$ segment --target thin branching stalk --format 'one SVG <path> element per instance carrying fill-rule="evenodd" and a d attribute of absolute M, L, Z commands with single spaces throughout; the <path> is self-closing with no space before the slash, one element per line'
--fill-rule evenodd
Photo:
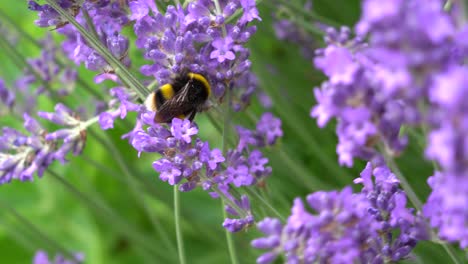
<path fill-rule="evenodd" d="M 179 262 L 180 264 L 184 264 L 186 263 L 184 246 L 182 230 L 181 221 L 180 203 L 178 185 L 174 185 L 173 193 L 174 197 L 174 214 L 175 222 L 176 234 L 177 246 L 178 250 Z"/>
<path fill-rule="evenodd" d="M 237 264 L 239 263 L 238 258 L 236 253 L 236 249 L 233 238 L 232 233 L 225 229 L 226 240 L 227 242 L 230 259 L 231 263 L 233 264 Z M 221 199 L 221 203 L 223 211 L 223 217 L 224 219 L 228 217 L 226 210 L 224 210 L 225 206 L 225 203 L 223 199 Z"/>

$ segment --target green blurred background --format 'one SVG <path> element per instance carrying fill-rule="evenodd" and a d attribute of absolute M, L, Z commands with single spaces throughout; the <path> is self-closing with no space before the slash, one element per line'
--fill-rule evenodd
<path fill-rule="evenodd" d="M 0 263 L 31 263 L 36 249 L 43 249 L 54 255 L 59 247 L 74 252 L 84 252 L 87 263 L 178 263 L 173 212 L 172 187 L 160 180 L 150 165 L 157 157 L 147 154 L 138 159 L 136 152 L 121 136 L 131 129 L 135 116 L 131 114 L 125 122 L 117 121 L 115 129 L 104 132 L 95 126 L 91 130 L 84 153 L 79 157 L 70 156 L 68 165 L 53 163 L 52 168 L 60 177 L 46 173 L 42 179 L 36 178 L 34 182 L 14 182 L 0 186 L 0 257 Z M 257 24 L 258 30 L 250 43 L 252 64 L 260 82 L 260 88 L 270 95 L 274 103 L 272 111 L 283 120 L 284 137 L 277 145 L 263 152 L 269 157 L 273 172 L 264 191 L 270 203 L 283 215 L 288 215 L 293 198 L 302 197 L 311 192 L 323 189 L 329 190 L 349 185 L 364 167 L 364 162 L 356 162 L 353 169 L 339 168 L 335 154 L 336 138 L 333 124 L 321 131 L 309 116 L 309 111 L 314 102 L 312 88 L 323 80 L 323 76 L 313 68 L 312 62 L 304 59 L 297 46 L 276 40 L 272 25 L 272 14 L 279 10 L 266 0 L 259 7 L 263 21 Z M 224 231 L 222 227 L 223 217 L 221 202 L 210 198 L 206 192 L 198 189 L 188 193 L 181 193 L 183 234 L 188 263 L 230 263 Z M 424 201 L 429 192 L 426 180 L 432 172 L 431 166 L 423 161 L 421 148 L 413 143 L 398 161 L 419 197 Z M 340 24 L 351 25 L 359 18 L 360 0 L 314 0 L 314 11 Z M 1 1 L 0 10 L 9 16 L 17 26 L 38 40 L 49 33 L 60 39 L 55 32 L 34 26 L 36 14 L 28 10 L 26 1 Z M 241 263 L 253 263 L 262 252 L 250 248 L 250 240 L 260 235 L 253 228 L 233 235 Z M 449 259 L 442 247 L 431 243 L 420 243 L 416 250 L 417 257 L 410 262 L 429 263 L 443 263 Z M 212 146 L 221 147 L 221 135 L 205 115 L 197 116 L 201 139 L 209 140 Z M 22 72 L 12 61 L 10 54 L 0 50 L 0 76 L 10 85 Z M 263 110 L 255 100 L 246 113 L 235 113 L 232 124 L 253 128 L 252 116 L 258 119 Z M 21 36 L 18 40 L 17 50 L 25 57 L 37 57 L 41 51 Z M 101 94 L 107 96 L 108 83 L 97 85 L 91 83 L 94 75 L 81 67 L 79 75 Z M 79 106 L 90 102 L 87 93 L 79 89 L 77 99 L 64 100 L 68 105 Z M 253 203 L 257 219 L 274 215 L 254 199 Z M 135 70 L 144 63 L 139 52 L 132 49 L 130 54 Z M 10 116 L 0 118 L 0 125 L 21 126 L 20 121 Z M 41 97 L 39 110 L 52 111 L 54 103 Z M 15 32 L 15 28 L 7 25 L 8 30 Z M 301 6 L 301 1 L 290 1 Z M 321 45 L 321 40 L 317 38 L 317 46 Z"/>

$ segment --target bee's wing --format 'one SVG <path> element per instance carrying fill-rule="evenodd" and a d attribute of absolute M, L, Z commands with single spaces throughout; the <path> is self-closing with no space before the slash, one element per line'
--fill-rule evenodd
<path fill-rule="evenodd" d="M 172 98 L 164 102 L 158 110 L 157 110 L 154 121 L 158 123 L 169 123 L 174 117 L 178 117 L 183 118 L 188 117 L 191 121 L 195 115 L 196 109 L 190 102 L 187 95 L 189 89 L 189 85 L 187 84 Z"/>

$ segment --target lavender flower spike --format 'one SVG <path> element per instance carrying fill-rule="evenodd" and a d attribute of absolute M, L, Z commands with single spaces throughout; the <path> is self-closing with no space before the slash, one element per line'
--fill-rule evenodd
<path fill-rule="evenodd" d="M 36 252 L 36 253 L 33 260 L 33 264 L 83 264 L 84 262 L 84 255 L 80 253 L 74 254 L 74 259 L 72 260 L 67 259 L 62 256 L 62 255 L 58 254 L 53 260 L 48 257 L 47 253 L 41 250 L 40 250 Z"/>
<path fill-rule="evenodd" d="M 428 239 L 424 221 L 411 210 L 406 207 L 406 198 L 404 192 L 398 188 L 398 179 L 384 166 L 374 167 L 369 163 L 355 182 L 362 183 L 364 187 L 361 193 L 352 193 L 351 187 L 347 187 L 341 191 L 317 192 L 307 196 L 307 203 L 315 213 L 308 212 L 301 199 L 297 198 L 294 202 L 291 214 L 285 226 L 277 219 L 267 218 L 257 224 L 258 229 L 266 236 L 252 241 L 252 247 L 270 250 L 257 259 L 257 263 L 265 264 L 273 262 L 279 255 L 284 255 L 286 263 L 388 263 L 397 261 L 407 257 L 411 250 L 419 240 Z"/>
<path fill-rule="evenodd" d="M 24 116 L 24 127 L 28 133 L 24 134 L 12 128 L 4 127 L 0 136 L 0 184 L 7 183 L 14 179 L 22 181 L 29 181 L 33 180 L 33 174 L 37 173 L 40 178 L 43 173 L 53 161 L 57 160 L 63 163 L 66 163 L 66 156 L 70 151 L 75 155 L 79 155 L 82 151 L 86 142 L 86 128 L 95 121 L 91 120 L 83 122 L 69 109 L 61 104 L 57 104 L 55 108 L 55 112 L 39 112 L 38 115 L 43 118 L 65 127 L 53 132 L 48 132 L 41 126 L 37 120 L 25 113 Z"/>

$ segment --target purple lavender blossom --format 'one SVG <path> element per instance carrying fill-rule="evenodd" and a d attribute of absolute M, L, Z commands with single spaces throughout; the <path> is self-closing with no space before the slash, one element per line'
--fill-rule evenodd
<path fill-rule="evenodd" d="M 178 184 L 183 177 L 189 181 L 195 181 L 188 186 L 203 186 L 210 179 L 201 179 L 198 175 L 205 166 L 205 175 L 214 176 L 209 185 L 218 184 L 220 179 L 224 179 L 222 184 L 233 184 L 238 187 L 256 184 L 271 173 L 271 168 L 266 166 L 268 161 L 259 150 L 252 150 L 248 156 L 244 155 L 244 151 L 250 146 L 263 146 L 273 144 L 282 133 L 280 120 L 268 113 L 263 116 L 257 125 L 258 130 L 252 131 L 238 126 L 240 139 L 238 148 L 227 151 L 225 158 L 219 149 L 210 149 L 209 144 L 198 139 L 195 141 L 191 138 L 199 132 L 197 128 L 191 121 L 174 118 L 169 130 L 160 124 L 155 124 L 151 118 L 151 113 L 142 114 L 141 121 L 150 127 L 145 132 L 140 125 L 133 132 L 131 143 L 139 152 L 157 152 L 163 155 L 163 159 L 154 163 L 154 167 L 158 172 L 164 173 L 163 180 L 171 180 L 171 184 Z M 246 134 L 250 134 L 253 140 L 246 142 Z M 227 169 L 222 170 L 220 165 L 224 162 Z"/>
<path fill-rule="evenodd" d="M 31 115 L 36 110 L 37 98 L 42 95 L 51 96 L 66 96 L 75 90 L 77 74 L 75 70 L 58 64 L 58 57 L 61 55 L 57 48 L 57 46 L 51 36 L 47 35 L 44 39 L 39 40 L 43 48 L 39 57 L 27 59 L 28 67 L 25 67 L 20 77 L 10 86 L 15 88 L 8 88 L 2 80 L 0 84 L 0 102 L 5 105 L 14 113 L 21 115 L 25 112 Z"/>
<path fill-rule="evenodd" d="M 46 27 L 55 26 L 60 27 L 68 23 L 65 19 L 60 16 L 58 12 L 54 10 L 51 6 L 47 5 L 40 5 L 34 1 L 28 1 L 28 5 L 29 9 L 33 11 L 38 11 L 39 19 L 35 21 L 36 25 L 42 27 Z M 60 0 L 56 2 L 64 9 L 71 14 L 75 16 L 77 11 L 79 7 L 74 0 Z"/>
<path fill-rule="evenodd" d="M 256 130 L 252 131 L 239 126 L 235 127 L 239 136 L 239 142 L 237 147 L 237 151 L 241 151 L 250 145 L 253 146 L 262 147 L 269 146 L 275 144 L 276 140 L 284 135 L 281 127 L 282 123 L 280 119 L 276 117 L 271 113 L 267 112 L 261 116 L 259 121 L 256 126 Z"/>
<path fill-rule="evenodd" d="M 194 139 L 198 132 L 196 125 L 188 120 L 174 118 L 168 129 L 163 125 L 154 123 L 154 112 L 142 112 L 134 130 L 127 135 L 133 147 L 140 152 L 157 152 L 163 156 L 153 163 L 153 167 L 159 174 L 160 179 L 167 182 L 171 185 L 179 184 L 179 190 L 185 192 L 200 187 L 209 192 L 212 197 L 217 198 L 221 196 L 232 203 L 226 210 L 232 215 L 239 218 L 227 218 L 222 225 L 231 232 L 237 232 L 253 224 L 253 218 L 247 196 L 237 198 L 229 191 L 234 187 L 249 186 L 261 183 L 264 179 L 271 174 L 271 168 L 267 166 L 268 161 L 259 150 L 249 150 L 249 146 L 262 146 L 273 144 L 279 136 L 282 136 L 281 121 L 270 114 L 265 114 L 257 124 L 258 130 L 252 131 L 238 126 L 238 130 L 245 134 L 255 136 L 253 141 L 245 142 L 245 135 L 240 135 L 240 145 L 236 149 L 228 150 L 224 157 L 219 149 L 211 149 L 208 142 L 204 142 L 198 138 Z"/>
<path fill-rule="evenodd" d="M 49 258 L 46 252 L 41 250 L 40 250 L 36 252 L 36 253 L 33 260 L 33 264 L 79 264 L 84 263 L 84 255 L 80 253 L 74 254 L 75 255 L 73 260 L 66 259 L 66 258 L 59 254 L 55 256 L 53 260 Z"/>
<path fill-rule="evenodd" d="M 379 143 L 396 155 L 404 149 L 407 139 L 400 136 L 400 131 L 403 126 L 425 126 L 429 131 L 425 153 L 427 158 L 438 163 L 442 170 L 429 179 L 429 183 L 433 190 L 424 209 L 424 214 L 430 219 L 432 227 L 438 228 L 441 237 L 451 242 L 460 242 L 461 247 L 467 247 L 467 237 L 463 227 L 468 223 L 462 207 L 467 199 L 467 192 L 463 191 L 465 181 L 464 176 L 468 172 L 466 150 L 468 121 L 467 114 L 468 106 L 464 99 L 468 93 L 468 71 L 462 63 L 468 59 L 466 40 L 466 27 L 461 9 L 457 8 L 447 11 L 443 9 L 445 1 L 439 0 L 382 1 L 374 0 L 365 0 L 363 4 L 362 16 L 355 29 L 360 36 L 368 36 L 368 43 L 362 43 L 362 37 L 349 40 L 349 29 L 338 32 L 331 30 L 326 39 L 328 46 L 324 49 L 317 51 L 316 66 L 322 70 L 329 79 L 313 91 L 319 104 L 312 109 L 311 115 L 317 118 L 319 126 L 323 126 L 332 118 L 338 118 L 337 132 L 339 141 L 337 150 L 341 164 L 352 166 L 355 157 L 371 160 L 379 155 L 374 148 Z M 395 200 L 401 205 L 405 203 L 402 197 Z"/>
<path fill-rule="evenodd" d="M 336 191 L 326 192 L 322 191 L 311 194 L 307 197 L 307 204 L 317 213 L 313 214 L 306 210 L 301 199 L 297 198 L 294 202 L 291 215 L 284 226 L 278 219 L 267 218 L 257 224 L 258 229 L 267 236 L 252 241 L 252 247 L 270 250 L 257 259 L 257 263 L 271 263 L 280 255 L 284 255 L 287 263 L 348 263 L 352 262 L 367 263 L 385 263 L 397 261 L 407 257 L 418 241 L 427 237 L 424 221 L 412 211 L 406 207 L 406 198 L 404 193 L 398 186 L 398 179 L 385 167 L 374 167 L 369 163 L 355 183 L 363 183 L 364 187 L 361 193 L 352 193 L 351 187 L 347 187 L 340 192 Z"/>
<path fill-rule="evenodd" d="M 407 139 L 399 133 L 401 126 L 416 126 L 428 121 L 432 113 L 423 112 L 421 106 L 426 103 L 436 73 L 443 71 L 450 65 L 463 58 L 454 58 L 454 50 L 459 50 L 454 40 L 458 37 L 456 19 L 443 10 L 443 1 L 439 0 L 424 1 L 420 0 L 404 1 L 381 1 L 369 0 L 363 2 L 363 14 L 355 29 L 360 36 L 369 35 L 369 43 L 362 43 L 361 36 L 351 40 L 349 29 L 338 31 L 330 30 L 326 39 L 328 46 L 324 49 L 318 51 L 315 63 L 330 79 L 314 90 L 318 103 L 312 110 L 311 115 L 317 118 L 320 126 L 325 125 L 333 116 L 339 119 L 337 130 L 339 145 L 337 149 L 341 164 L 352 166 L 354 157 L 370 160 L 376 155 L 375 145 L 380 142 L 396 155 L 404 149 Z"/>
<path fill-rule="evenodd" d="M 80 7 L 75 1 L 65 0 L 61 0 L 58 4 L 72 15 L 81 24 L 87 27 L 83 14 L 83 8 L 88 12 L 99 39 L 108 50 L 127 67 L 131 64 L 127 54 L 129 44 L 127 38 L 120 34 L 121 30 L 129 21 L 125 10 L 125 6 L 121 6 L 120 1 L 116 2 L 110 1 L 84 1 Z M 56 12 L 53 8 L 46 4 L 41 6 L 34 1 L 29 1 L 29 8 L 34 11 L 38 11 L 39 19 L 35 23 L 42 27 L 57 26 L 57 32 L 66 36 L 66 39 L 63 44 L 63 52 L 73 61 L 77 64 L 84 62 L 85 66 L 89 69 L 106 73 L 114 71 L 107 63 L 97 52 L 90 47 L 77 30 Z"/>
<path fill-rule="evenodd" d="M 459 242 L 461 248 L 468 248 L 468 234 L 465 227 L 468 223 L 467 206 L 468 206 L 467 177 L 468 168 L 467 164 L 468 158 L 467 146 L 468 138 L 466 131 L 468 125 L 467 104 L 464 99 L 468 93 L 468 87 L 467 68 L 463 66 L 454 66 L 435 76 L 429 95 L 430 102 L 434 105 L 431 110 L 432 116 L 432 130 L 428 136 L 429 143 L 426 149 L 426 156 L 440 165 L 442 170 L 427 180 L 432 190 L 424 209 L 424 213 L 430 220 L 431 226 L 438 229 L 441 238 L 450 242 Z"/>
<path fill-rule="evenodd" d="M 281 124 L 282 124 L 280 119 L 273 116 L 273 114 L 269 113 L 264 113 L 261 117 L 257 125 L 256 129 L 259 134 L 263 136 L 265 140 L 267 145 L 273 145 L 277 139 L 277 138 L 281 138 L 283 136 L 283 132 L 281 128 Z"/>
<path fill-rule="evenodd" d="M 230 206 L 226 206 L 226 211 L 230 214 L 234 216 L 241 217 L 241 218 L 232 219 L 227 217 L 223 223 L 223 227 L 227 229 L 228 231 L 233 232 L 237 232 L 242 230 L 254 224 L 254 220 L 253 215 L 249 212 L 251 211 L 250 202 L 247 196 L 242 195 L 240 200 L 234 200 L 234 203 L 244 212 L 248 212 L 242 217 L 237 210 Z"/>
<path fill-rule="evenodd" d="M 4 106 L 8 109 L 12 109 L 14 105 L 16 96 L 15 97 L 15 93 L 10 89 L 6 87 L 5 83 L 1 78 L 0 80 L 0 101 L 3 106 Z"/>
<path fill-rule="evenodd" d="M 459 242 L 461 248 L 468 248 L 468 232 L 466 228 L 468 216 L 468 213 L 466 209 L 468 205 L 468 198 L 467 194 L 468 190 L 468 181 L 465 175 L 447 175 L 437 171 L 433 176 L 428 179 L 428 183 L 432 189 L 432 191 L 423 209 L 424 214 L 430 219 L 430 225 L 434 228 L 438 228 L 438 233 L 441 239 L 451 242 Z"/>
<path fill-rule="evenodd" d="M 399 100 L 392 101 L 385 96 L 383 100 L 377 97 L 381 86 L 373 86 L 375 74 L 376 65 L 360 52 L 364 47 L 358 40 L 349 40 L 349 29 L 344 28 L 339 32 L 329 30 L 327 40 L 329 44 L 327 48 L 317 51 L 316 66 L 324 71 L 329 80 L 323 83 L 320 88 L 315 88 L 314 93 L 319 104 L 311 110 L 311 116 L 317 118 L 319 126 L 323 126 L 333 117 L 340 118 L 336 129 L 339 142 L 337 148 L 340 164 L 352 167 L 354 156 L 369 160 L 377 155 L 374 146 L 379 140 L 383 140 L 389 148 L 396 152 L 400 151 L 407 139 L 399 137 L 399 130 L 405 119 L 404 113 L 398 112 L 389 112 L 396 110 L 392 106 Z"/>
<path fill-rule="evenodd" d="M 128 112 L 139 112 L 143 107 L 135 103 L 137 97 L 136 93 L 125 88 L 120 86 L 110 89 L 110 94 L 115 98 L 109 101 L 108 106 L 109 110 L 99 113 L 99 123 L 102 129 L 105 130 L 110 129 L 114 127 L 114 121 L 118 118 L 123 119 L 127 116 Z"/>
<path fill-rule="evenodd" d="M 164 156 L 153 163 L 153 168 L 160 173 L 160 179 L 167 182 L 171 185 L 179 184 L 179 190 L 184 192 L 192 190 L 198 186 L 215 193 L 214 197 L 220 197 L 216 193 L 222 194 L 228 199 L 238 206 L 239 211 L 235 209 L 228 210 L 232 214 L 239 217 L 238 219 L 227 219 L 223 225 L 231 232 L 237 232 L 249 226 L 253 223 L 253 218 L 250 212 L 250 204 L 247 197 L 242 197 L 239 202 L 229 191 L 229 184 L 234 184 L 233 175 L 228 175 L 232 168 L 230 166 L 224 171 L 222 164 L 225 160 L 219 149 L 210 149 L 208 142 L 203 142 L 199 139 L 195 140 L 191 138 L 198 133 L 197 127 L 188 120 L 173 118 L 170 130 L 159 124 L 154 124 L 152 117 L 140 119 L 147 125 L 150 125 L 145 133 L 142 129 L 133 132 L 131 139 L 131 144 L 140 152 L 158 152 Z M 154 116 L 154 112 L 150 115 Z"/>
<path fill-rule="evenodd" d="M 363 16 L 355 29 L 360 33 L 369 34 L 369 47 L 366 52 L 367 56 L 378 64 L 377 81 L 382 87 L 383 99 L 385 95 L 393 100 L 399 100 L 392 108 L 394 113 L 402 112 L 406 119 L 403 124 L 422 124 L 429 128 L 426 151 L 426 157 L 438 163 L 442 170 L 429 179 L 429 184 L 433 190 L 424 209 L 424 213 L 430 220 L 432 227 L 438 228 L 441 238 L 453 242 L 460 242 L 460 247 L 467 247 L 467 237 L 463 227 L 468 223 L 462 207 L 468 196 L 463 190 L 465 181 L 464 176 L 468 172 L 466 151 L 467 105 L 464 99 L 468 93 L 466 75 L 468 71 L 462 64 L 468 57 L 466 42 L 459 42 L 466 34 L 466 25 L 463 19 L 463 12 L 459 7 L 446 12 L 443 8 L 445 1 L 439 0 L 424 1 L 420 0 L 404 1 L 373 1 L 369 0 L 364 3 Z"/>
<path fill-rule="evenodd" d="M 0 184 L 7 183 L 14 179 L 22 181 L 32 181 L 35 172 L 40 178 L 44 172 L 53 161 L 57 160 L 62 163 L 66 163 L 66 156 L 70 151 L 75 155 L 81 154 L 86 142 L 86 129 L 88 123 L 80 121 L 76 115 L 69 109 L 60 103 L 55 108 L 55 112 L 50 113 L 46 112 L 39 112 L 38 116 L 65 127 L 56 131 L 49 133 L 41 126 L 37 120 L 25 113 L 24 116 L 24 127 L 29 134 L 24 134 L 12 128 L 4 127 L 0 139 Z"/>
<path fill-rule="evenodd" d="M 280 40 L 297 45 L 300 49 L 302 54 L 306 59 L 311 60 L 314 58 L 314 53 L 313 51 L 317 45 L 316 40 L 303 28 L 299 26 L 292 21 L 288 19 L 284 19 L 279 16 L 275 14 L 274 17 L 275 20 L 273 24 L 273 28 L 275 32 L 276 37 Z M 304 11 L 312 11 L 312 1 L 306 1 L 304 5 Z"/>

